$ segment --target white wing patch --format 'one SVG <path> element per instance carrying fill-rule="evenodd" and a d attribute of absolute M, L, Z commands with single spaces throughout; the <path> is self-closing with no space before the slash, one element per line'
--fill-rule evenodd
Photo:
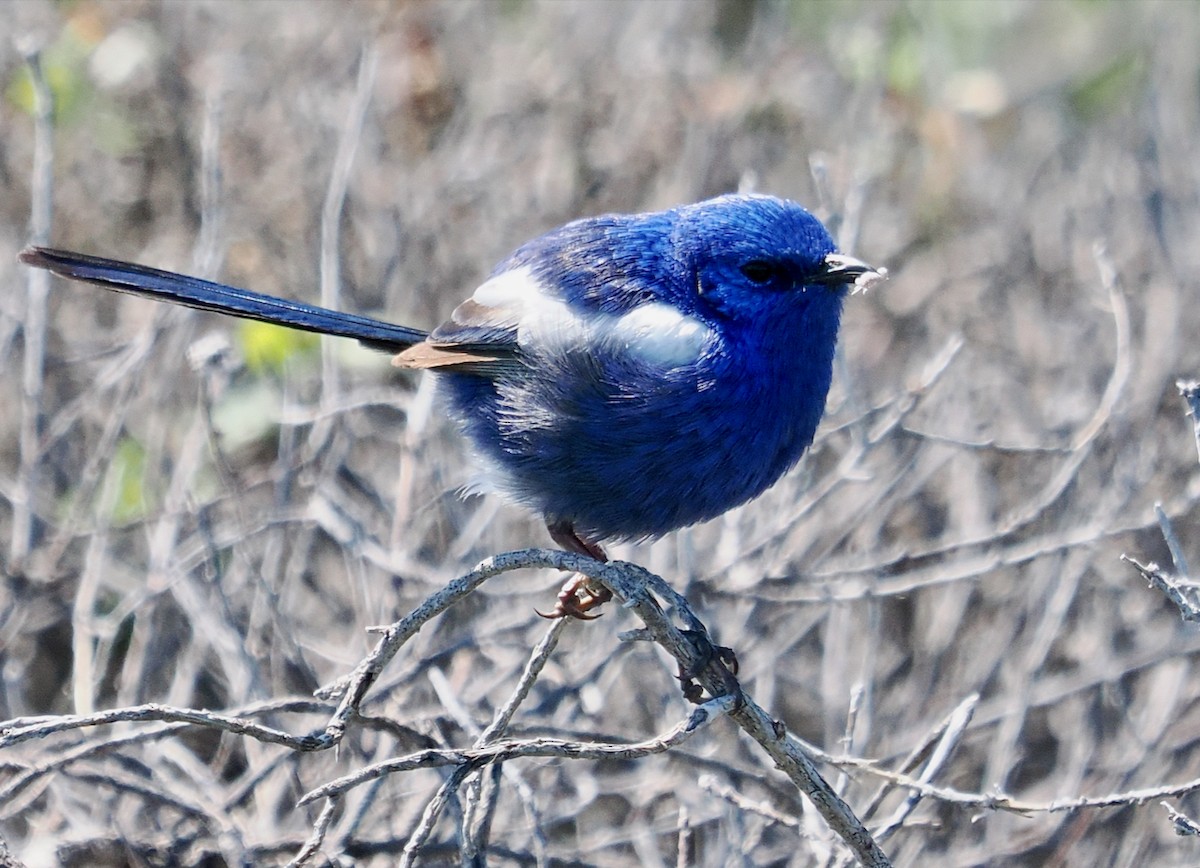
<path fill-rule="evenodd" d="M 500 309 L 511 309 L 518 312 L 526 306 L 530 298 L 540 294 L 542 290 L 539 282 L 535 280 L 530 269 L 526 266 L 506 271 L 491 278 L 475 289 L 471 297 L 479 304 L 486 307 Z"/>
<path fill-rule="evenodd" d="M 534 277 L 529 267 L 519 267 L 499 274 L 479 286 L 470 297 L 475 304 L 470 310 L 460 309 L 467 321 L 461 324 L 497 325 L 516 329 L 518 345 L 526 349 L 563 350 L 586 343 L 590 335 L 588 320 L 573 311 Z"/>
<path fill-rule="evenodd" d="M 715 335 L 703 322 L 661 302 L 649 302 L 623 314 L 590 314 L 573 309 L 554 292 L 535 278 L 528 267 L 519 267 L 495 276 L 478 287 L 470 298 L 475 304 L 455 311 L 465 319 L 453 318 L 461 325 L 480 325 L 516 327 L 518 345 L 532 353 L 564 351 L 591 345 L 605 345 L 613 351 L 633 354 L 646 363 L 667 367 L 679 366 L 696 361 Z"/>
<path fill-rule="evenodd" d="M 711 329 L 698 319 L 685 314 L 669 304 L 654 301 L 641 306 L 615 319 L 609 338 L 618 342 L 631 352 L 650 363 L 666 366 L 677 366 L 696 361 L 714 335 Z"/>

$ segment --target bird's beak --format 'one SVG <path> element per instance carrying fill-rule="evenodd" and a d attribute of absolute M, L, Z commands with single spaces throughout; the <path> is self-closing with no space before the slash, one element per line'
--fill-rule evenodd
<path fill-rule="evenodd" d="M 850 256 L 838 253 L 829 253 L 824 260 L 824 270 L 811 282 L 828 285 L 852 285 L 852 293 L 864 292 L 872 286 L 886 279 L 888 274 L 887 269 L 882 267 L 875 268 L 860 260 Z"/>

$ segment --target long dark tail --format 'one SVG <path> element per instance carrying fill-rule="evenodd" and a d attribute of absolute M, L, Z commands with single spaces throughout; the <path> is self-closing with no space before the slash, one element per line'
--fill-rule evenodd
<path fill-rule="evenodd" d="M 28 247 L 19 256 L 20 261 L 30 266 L 41 268 L 70 279 L 92 283 L 107 289 L 135 294 L 209 311 L 276 324 L 307 331 L 356 339 L 369 347 L 389 352 L 398 352 L 424 340 L 426 332 L 361 316 L 265 295 L 210 281 L 129 263 L 43 247 Z"/>

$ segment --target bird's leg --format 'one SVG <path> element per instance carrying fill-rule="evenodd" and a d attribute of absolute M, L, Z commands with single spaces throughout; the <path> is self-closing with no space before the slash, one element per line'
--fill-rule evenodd
<path fill-rule="evenodd" d="M 591 582 L 583 573 L 574 573 L 562 587 L 557 597 L 555 609 L 549 614 L 537 613 L 548 619 L 570 617 L 582 620 L 594 620 L 599 614 L 590 614 L 590 610 L 612 599 L 612 593 L 607 587 Z M 607 555 L 598 544 L 586 540 L 579 536 L 569 521 L 559 521 L 546 524 L 552 539 L 564 550 L 587 556 L 599 561 L 607 562 Z"/>
<path fill-rule="evenodd" d="M 608 562 L 608 556 L 599 545 L 588 541 L 579 536 L 571 524 L 565 521 L 559 521 L 547 525 L 548 529 L 553 540 L 565 550 L 584 555 L 602 562 Z"/>
<path fill-rule="evenodd" d="M 712 664 L 720 664 L 719 672 L 725 683 L 726 692 L 739 697 L 737 703 L 741 703 L 741 689 L 736 679 L 738 672 L 738 663 L 734 649 L 725 646 L 715 645 L 703 630 L 681 630 L 702 658 L 693 665 L 686 668 L 681 662 L 678 675 L 685 699 L 694 704 L 700 704 L 703 700 L 703 689 L 697 681 L 698 674 Z"/>

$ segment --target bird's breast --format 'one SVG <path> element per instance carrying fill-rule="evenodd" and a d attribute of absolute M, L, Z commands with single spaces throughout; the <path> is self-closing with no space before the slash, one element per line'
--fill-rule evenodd
<path fill-rule="evenodd" d="M 761 356 L 740 358 L 718 343 L 716 334 L 669 312 L 643 308 L 614 322 L 601 352 L 594 341 L 585 349 L 537 358 L 519 375 L 488 382 L 452 375 L 447 383 L 452 407 L 489 469 L 480 487 L 493 489 L 553 520 L 569 520 L 580 533 L 592 538 L 643 539 L 714 517 L 762 492 L 797 461 L 812 439 L 828 390 L 829 370 L 813 371 L 809 363 L 763 365 Z M 686 356 L 697 356 L 681 364 L 658 364 Z"/>

